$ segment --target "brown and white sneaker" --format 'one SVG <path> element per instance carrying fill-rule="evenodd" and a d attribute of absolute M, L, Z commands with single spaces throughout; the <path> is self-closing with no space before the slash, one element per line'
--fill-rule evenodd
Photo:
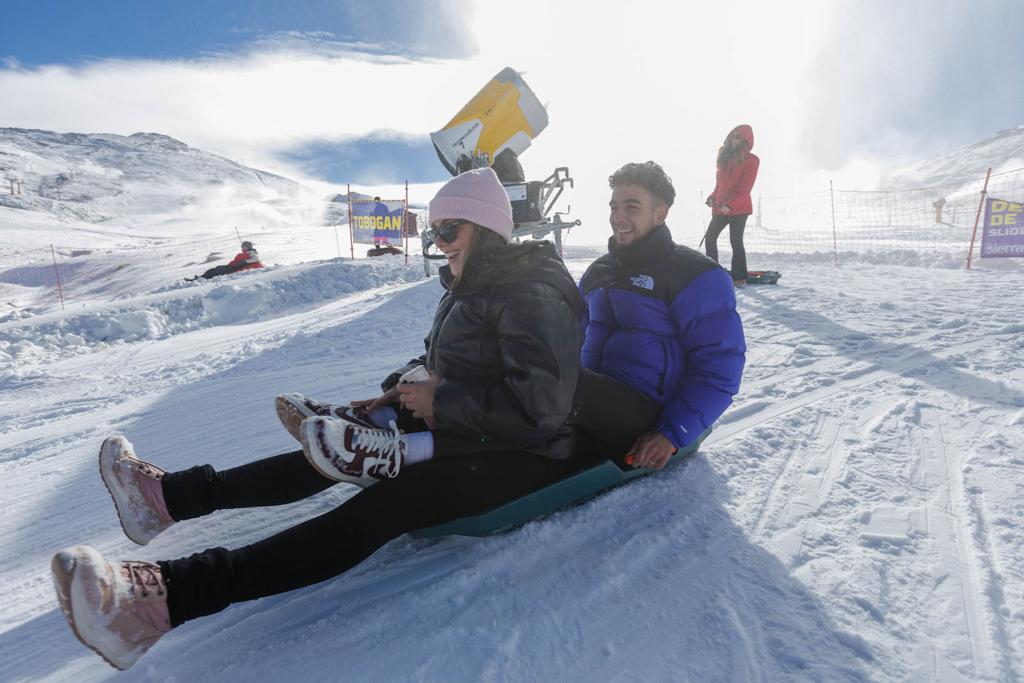
<path fill-rule="evenodd" d="M 287 393 L 276 396 L 275 406 L 278 417 L 286 429 L 296 440 L 301 441 L 300 428 L 302 421 L 308 418 L 318 416 L 325 416 L 334 417 L 348 421 L 354 424 L 370 428 L 377 428 L 368 418 L 364 409 L 348 405 L 341 405 L 325 404 L 297 393 Z"/>
<path fill-rule="evenodd" d="M 162 488 L 162 479 L 166 472 L 158 467 L 138 459 L 134 454 L 132 444 L 122 436 L 113 436 L 105 440 L 101 447 L 99 458 L 100 475 L 114 502 L 125 535 L 137 544 L 146 545 L 156 536 L 175 522 L 167 510 Z"/>
<path fill-rule="evenodd" d="M 331 479 L 355 484 L 364 488 L 382 480 L 397 477 L 404 463 L 408 445 L 406 438 L 399 431 L 393 420 L 390 424 L 390 429 L 360 426 L 339 418 L 317 416 L 306 419 L 301 425 L 300 436 L 306 458 L 317 471 Z"/>
<path fill-rule="evenodd" d="M 127 669 L 171 628 L 165 583 L 158 565 L 146 562 L 129 561 L 114 563 L 107 562 L 98 551 L 88 546 L 80 545 L 62 550 L 53 557 L 51 567 L 55 587 L 60 608 L 76 637 L 110 664 L 121 671 Z"/>

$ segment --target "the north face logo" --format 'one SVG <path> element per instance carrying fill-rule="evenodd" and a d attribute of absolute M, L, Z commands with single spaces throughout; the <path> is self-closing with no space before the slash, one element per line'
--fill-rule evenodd
<path fill-rule="evenodd" d="M 636 287 L 648 290 L 654 290 L 654 278 L 649 275 L 640 274 L 632 276 L 631 279 L 632 284 Z"/>

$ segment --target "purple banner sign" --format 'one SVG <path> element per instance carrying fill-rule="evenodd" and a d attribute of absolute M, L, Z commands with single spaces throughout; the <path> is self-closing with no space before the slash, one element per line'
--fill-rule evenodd
<path fill-rule="evenodd" d="M 984 228 L 983 228 L 980 257 L 984 258 L 1003 257 L 1024 257 L 1024 204 L 989 197 L 986 201 Z"/>
<path fill-rule="evenodd" d="M 381 244 L 379 243 L 399 244 L 404 236 L 403 229 L 403 220 L 405 204 L 402 200 L 393 201 L 367 200 L 353 200 L 351 204 L 351 217 L 354 239 L 355 243 Z"/>

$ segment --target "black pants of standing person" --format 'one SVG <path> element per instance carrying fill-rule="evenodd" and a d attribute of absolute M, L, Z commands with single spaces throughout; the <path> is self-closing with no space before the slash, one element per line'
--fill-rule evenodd
<path fill-rule="evenodd" d="M 718 254 L 717 239 L 727 224 L 728 225 L 732 251 L 731 272 L 734 281 L 747 281 L 747 265 L 743 237 L 746 222 L 749 214 L 737 215 L 717 215 L 713 215 L 706 232 L 705 241 L 706 254 L 718 263 Z"/>

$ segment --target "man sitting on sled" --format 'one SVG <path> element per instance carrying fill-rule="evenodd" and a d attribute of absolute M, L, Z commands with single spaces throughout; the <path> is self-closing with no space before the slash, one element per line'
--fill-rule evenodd
<path fill-rule="evenodd" d="M 669 178 L 658 163 L 628 163 L 608 178 L 612 193 L 609 204 L 612 233 L 607 254 L 594 261 L 580 281 L 580 288 L 587 305 L 580 386 L 577 392 L 576 426 L 591 441 L 581 440 L 581 448 L 601 446 L 613 456 L 628 452 L 627 462 L 634 467 L 662 468 L 676 450 L 689 447 L 725 412 L 739 388 L 747 349 L 730 274 L 711 259 L 690 248 L 674 244 L 665 222 L 676 193 Z M 633 400 L 623 399 L 621 382 L 635 390 Z"/>

